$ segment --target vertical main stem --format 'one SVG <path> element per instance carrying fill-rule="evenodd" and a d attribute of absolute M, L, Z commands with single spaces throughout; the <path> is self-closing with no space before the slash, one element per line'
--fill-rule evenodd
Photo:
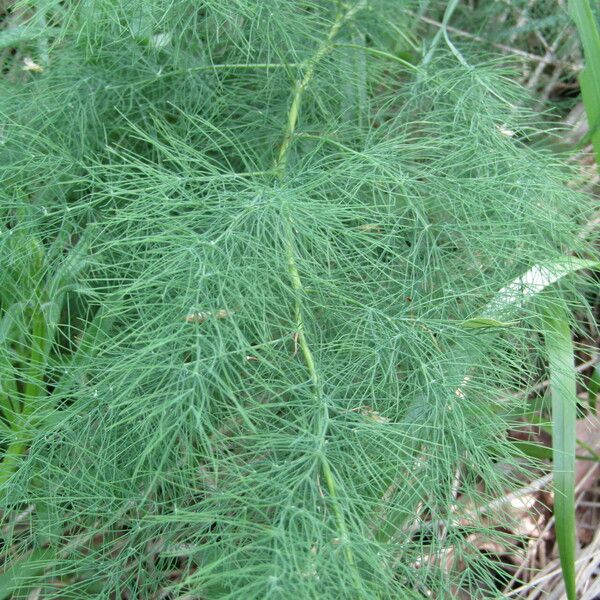
<path fill-rule="evenodd" d="M 304 73 L 300 80 L 296 82 L 294 94 L 288 115 L 288 122 L 284 137 L 274 167 L 278 178 L 283 179 L 288 156 L 296 127 L 299 115 L 303 94 L 313 79 L 316 66 L 333 48 L 333 41 L 339 32 L 344 23 L 351 19 L 358 12 L 366 7 L 366 0 L 359 0 L 355 5 L 344 13 L 339 13 L 327 36 L 314 55 L 305 61 L 301 66 Z"/>
<path fill-rule="evenodd" d="M 287 126 L 274 167 L 275 174 L 280 181 L 284 180 L 289 153 L 298 121 L 303 95 L 313 79 L 317 65 L 333 49 L 333 41 L 344 24 L 366 5 L 366 0 L 360 0 L 345 12 L 339 12 L 327 36 L 313 56 L 305 61 L 301 67 L 303 74 L 296 83 L 291 105 L 288 113 Z M 309 374 L 315 397 L 323 409 L 325 424 L 323 431 L 327 432 L 327 423 L 329 419 L 329 410 L 325 403 L 313 353 L 305 333 L 301 298 L 304 289 L 297 264 L 292 220 L 288 217 L 285 224 L 285 248 L 288 270 L 292 286 L 296 296 L 295 307 L 295 318 L 297 339 Z M 352 549 L 349 544 L 347 527 L 343 511 L 338 500 L 336 483 L 334 474 L 325 455 L 321 452 L 320 457 L 322 473 L 332 505 L 333 511 L 343 546 L 345 558 L 352 570 L 356 585 L 361 585 Z"/>

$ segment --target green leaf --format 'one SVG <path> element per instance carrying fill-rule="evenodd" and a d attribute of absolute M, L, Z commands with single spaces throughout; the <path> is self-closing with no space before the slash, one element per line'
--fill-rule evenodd
<path fill-rule="evenodd" d="M 538 459 L 544 459 L 551 460 L 553 456 L 553 452 L 551 448 L 537 443 L 522 441 L 515 441 L 510 443 L 516 450 L 530 457 Z"/>
<path fill-rule="evenodd" d="M 579 80 L 582 97 L 590 128 L 593 132 L 591 138 L 597 162 L 600 166 L 600 126 L 600 33 L 589 0 L 570 0 L 569 7 L 571 16 L 577 27 L 583 48 L 585 63 L 585 69 L 581 72 Z"/>
<path fill-rule="evenodd" d="M 552 401 L 554 505 L 555 529 L 566 592 L 568 600 L 576 600 L 575 560 L 576 550 L 575 511 L 575 462 L 576 440 L 576 379 L 574 363 L 574 348 L 566 309 L 563 303 L 553 305 L 545 310 L 543 317 L 544 332 L 548 359 L 550 386 Z"/>
<path fill-rule="evenodd" d="M 555 282 L 572 273 L 581 270 L 591 268 L 598 268 L 600 264 L 596 261 L 566 257 L 564 259 L 545 265 L 535 265 L 500 290 L 484 309 L 481 316 L 472 318 L 463 322 L 463 326 L 469 328 L 496 327 L 510 327 L 516 323 L 499 320 L 516 306 L 520 306 Z"/>
<path fill-rule="evenodd" d="M 544 460 L 553 460 L 553 449 L 538 443 L 526 441 L 516 441 L 511 441 L 511 446 L 518 452 L 535 459 Z M 598 457 L 593 455 L 589 455 L 577 454 L 575 459 L 580 460 L 599 462 Z M 578 445 L 582 444 L 581 440 L 577 440 Z"/>
<path fill-rule="evenodd" d="M 596 410 L 597 399 L 600 392 L 600 365 L 596 365 L 590 378 L 588 389 L 589 397 L 589 403 L 592 410 Z"/>
<path fill-rule="evenodd" d="M 19 394 L 17 386 L 18 371 L 11 361 L 11 338 L 18 319 L 22 318 L 23 306 L 20 304 L 12 304 L 5 312 L 0 321 L 0 407 L 2 411 L 2 415 L 10 425 L 18 410 L 19 402 Z"/>
<path fill-rule="evenodd" d="M 19 561 L 0 574 L 0 600 L 3 600 L 12 596 L 14 592 L 22 592 L 27 586 L 27 579 L 37 577 L 44 569 L 48 561 L 54 557 L 55 551 L 49 548 L 35 550 L 28 558 Z M 37 580 L 38 585 L 40 580 Z"/>

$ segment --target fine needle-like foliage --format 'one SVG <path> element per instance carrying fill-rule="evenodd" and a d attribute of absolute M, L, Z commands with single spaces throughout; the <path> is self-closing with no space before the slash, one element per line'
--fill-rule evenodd
<path fill-rule="evenodd" d="M 569 173 L 558 160 L 527 147 L 537 130 L 524 96 L 499 65 L 462 54 L 442 40 L 428 53 L 428 39 L 415 43 L 409 3 L 396 0 L 229 0 L 99 0 L 78 3 L 45 1 L 23 7 L 18 53 L 30 62 L 8 61 L 0 91 L 2 200 L 0 254 L 4 284 L 0 295 L 2 394 L 2 438 L 4 457 L 18 437 L 18 452 L 1 469 L 6 595 L 24 599 L 35 589 L 41 598 L 332 599 L 494 597 L 505 573 L 496 557 L 480 550 L 482 538 L 510 546 L 524 543 L 499 526 L 485 506 L 509 490 L 532 463 L 506 439 L 524 401 L 510 393 L 539 377 L 543 341 L 535 302 L 513 302 L 495 322 L 483 314 L 500 292 L 535 265 L 554 264 L 571 255 L 591 259 L 578 228 L 588 212 L 587 199 L 565 186 Z M 541 294 L 578 300 L 574 273 Z M 35 350 L 43 340 L 43 361 Z"/>

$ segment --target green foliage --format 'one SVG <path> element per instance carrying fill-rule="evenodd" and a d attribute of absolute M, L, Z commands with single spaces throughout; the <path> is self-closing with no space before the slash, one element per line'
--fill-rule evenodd
<path fill-rule="evenodd" d="M 529 148 L 523 140 L 534 119 L 523 93 L 497 64 L 471 59 L 463 63 L 442 43 L 425 63 L 412 39 L 410 18 L 396 0 L 362 2 L 288 1 L 97 0 L 83 3 L 42 3 L 24 26 L 23 45 L 39 68 L 0 82 L 2 209 L 0 259 L 8 291 L 2 298 L 2 367 L 17 390 L 3 390 L 3 430 L 10 430 L 15 397 L 28 424 L 15 460 L 5 433 L 3 496 L 6 559 L 11 567 L 32 557 L 50 564 L 6 583 L 21 598 L 35 585 L 43 598 L 398 598 L 449 597 L 457 591 L 474 598 L 494 595 L 500 565 L 475 546 L 475 534 L 510 545 L 521 542 L 468 511 L 505 494 L 531 465 L 505 437 L 524 401 L 504 394 L 539 376 L 533 356 L 544 355 L 537 307 L 510 285 L 537 265 L 563 264 L 565 255 L 591 256 L 579 230 L 590 209 L 587 198 L 564 186 L 571 173 L 559 160 Z M 579 302 L 575 277 L 561 271 L 559 293 Z M 513 299 L 502 314 L 485 314 L 503 289 Z M 16 517 L 30 506 L 25 525 Z"/>
<path fill-rule="evenodd" d="M 590 129 L 591 141 L 593 145 L 596 157 L 596 161 L 600 166 L 600 32 L 590 4 L 588 0 L 570 0 L 569 5 L 571 15 L 577 27 L 584 51 L 585 67 L 579 77 L 582 98 L 584 103 Z"/>
<path fill-rule="evenodd" d="M 0 485 L 5 483 L 13 472 L 35 428 L 50 416 L 55 407 L 51 389 L 60 387 L 65 375 L 61 372 L 67 366 L 71 349 L 61 344 L 67 333 L 60 329 L 75 326 L 80 316 L 73 314 L 63 315 L 70 294 L 73 300 L 78 293 L 77 278 L 86 265 L 86 255 L 89 243 L 88 236 L 83 236 L 76 244 L 72 244 L 70 235 L 65 230 L 55 237 L 51 245 L 46 246 L 30 221 L 25 206 L 16 211 L 17 219 L 7 219 L 0 251 L 6 259 L 3 263 L 1 304 L 2 308 L 0 358 L 2 387 L 0 399 L 3 439 L 7 446 L 0 464 Z M 63 351 L 56 357 L 56 350 Z M 66 317 L 63 325 L 60 317 Z M 70 250 L 64 255 L 65 248 Z"/>

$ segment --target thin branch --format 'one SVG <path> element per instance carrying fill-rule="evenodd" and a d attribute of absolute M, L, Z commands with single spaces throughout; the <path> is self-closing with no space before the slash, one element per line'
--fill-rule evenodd
<path fill-rule="evenodd" d="M 576 71 L 582 70 L 583 64 L 575 64 L 559 60 L 553 56 L 541 56 L 502 44 L 491 42 L 479 36 L 451 26 L 445 25 L 447 30 L 457 35 L 480 43 L 487 44 L 506 53 L 514 54 L 528 60 L 541 63 L 545 65 L 547 64 L 558 65 Z M 419 15 L 409 10 L 405 10 L 406 13 L 421 20 L 426 23 L 441 28 L 443 27 L 443 23 L 427 17 Z"/>

